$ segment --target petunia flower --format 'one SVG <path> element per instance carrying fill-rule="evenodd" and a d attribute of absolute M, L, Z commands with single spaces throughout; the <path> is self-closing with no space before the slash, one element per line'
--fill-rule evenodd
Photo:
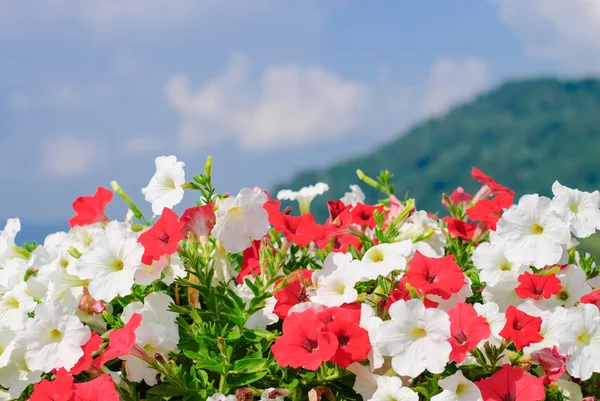
<path fill-rule="evenodd" d="M 544 348 L 531 354 L 532 360 L 537 361 L 543 369 L 545 374 L 543 378 L 545 384 L 549 385 L 556 382 L 566 370 L 566 357 L 560 354 L 556 345 L 551 348 Z"/>
<path fill-rule="evenodd" d="M 461 290 L 465 282 L 465 277 L 460 267 L 455 263 L 453 254 L 440 258 L 433 258 L 425 256 L 418 250 L 408 264 L 409 268 L 406 274 L 408 283 L 415 288 L 425 294 L 439 295 L 444 299 L 448 299 L 452 294 Z"/>
<path fill-rule="evenodd" d="M 458 370 L 457 372 L 438 381 L 438 385 L 442 388 L 442 392 L 431 397 L 431 401 L 481 401 L 482 399 L 480 390 L 474 383 L 464 377 L 462 371 Z"/>
<path fill-rule="evenodd" d="M 568 330 L 565 330 L 564 336 L 569 345 L 566 366 L 567 364 L 567 372 L 572 376 L 582 380 L 586 380 L 590 378 L 594 372 L 600 372 L 600 313 L 594 305 L 586 304 L 581 304 L 568 310 Z"/>
<path fill-rule="evenodd" d="M 364 203 L 366 198 L 360 186 L 356 185 L 349 185 L 350 192 L 346 192 L 340 200 L 346 205 L 354 206 L 359 203 Z"/>
<path fill-rule="evenodd" d="M 174 253 L 178 250 L 179 243 L 183 238 L 183 234 L 182 229 L 185 223 L 182 221 L 180 222 L 176 213 L 170 209 L 164 208 L 160 217 L 151 228 L 141 234 L 137 241 L 142 244 L 144 248 L 144 253 L 142 257 L 142 262 L 147 265 L 151 265 L 153 260 L 158 260 L 164 255 L 169 255 Z"/>
<path fill-rule="evenodd" d="M 263 192 L 246 188 L 241 190 L 236 197 L 230 197 L 224 200 L 219 204 L 216 213 L 216 223 L 212 230 L 212 234 L 217 240 L 221 242 L 227 251 L 233 253 L 238 253 L 248 248 L 251 244 L 253 239 L 260 239 L 266 235 L 270 227 L 267 211 L 263 207 L 267 199 L 267 195 Z"/>
<path fill-rule="evenodd" d="M 28 314 L 32 312 L 36 308 L 37 304 L 29 292 L 27 286 L 27 282 L 21 282 L 9 291 L 5 292 L 0 299 L 0 326 L 4 326 L 16 331 L 24 329 L 28 320 Z"/>
<path fill-rule="evenodd" d="M 322 227 L 315 223 L 313 216 L 309 213 L 303 214 L 300 216 L 292 216 L 278 212 L 271 215 L 269 220 L 275 230 L 284 233 L 285 237 L 298 246 L 302 247 L 307 245 L 314 241 L 322 233 Z"/>
<path fill-rule="evenodd" d="M 122 231 L 116 227 L 99 233 L 94 239 L 91 249 L 80 257 L 78 262 L 79 278 L 90 280 L 88 288 L 90 294 L 95 300 L 111 301 L 118 295 L 124 296 L 131 293 L 136 271 L 142 265 L 143 246 L 138 242 L 135 233 Z"/>
<path fill-rule="evenodd" d="M 466 213 L 470 220 L 474 221 L 478 221 L 491 230 L 495 231 L 497 227 L 497 222 L 502 216 L 504 211 L 513 204 L 514 196 L 511 194 L 506 192 L 502 192 L 492 199 L 484 199 L 480 200 L 473 206 L 467 209 Z"/>
<path fill-rule="evenodd" d="M 32 370 L 39 370 L 43 372 L 49 372 L 55 369 L 63 368 L 68 371 L 75 365 L 83 354 L 82 346 L 88 341 L 91 335 L 90 329 L 86 326 L 63 305 L 43 303 L 38 306 L 35 311 L 35 317 L 27 322 L 26 330 L 19 333 L 17 341 L 26 346 L 24 356 L 28 367 Z"/>
<path fill-rule="evenodd" d="M 453 191 L 449 197 L 450 201 L 455 205 L 457 205 L 461 204 L 465 206 L 473 199 L 472 195 L 465 191 L 463 187 L 459 186 Z M 442 199 L 442 204 L 444 207 L 448 207 L 447 206 L 444 199 Z"/>
<path fill-rule="evenodd" d="M 590 193 L 568 188 L 555 181 L 552 187 L 554 197 L 551 204 L 553 208 L 564 220 L 568 222 L 571 232 L 578 238 L 585 238 L 595 233 L 600 227 L 600 191 L 595 191 Z"/>
<path fill-rule="evenodd" d="M 279 318 L 283 320 L 288 316 L 288 312 L 291 307 L 300 303 L 308 302 L 310 298 L 307 291 L 307 282 L 310 283 L 312 274 L 313 272 L 309 270 L 299 270 L 293 278 L 291 282 L 281 289 L 273 294 L 277 301 L 275 305 L 274 312 Z"/>
<path fill-rule="evenodd" d="M 34 384 L 34 390 L 29 400 L 32 401 L 72 401 L 74 388 L 73 385 L 73 376 L 61 369 L 57 374 L 54 380 L 50 381 L 46 379 L 42 380 L 40 383 Z"/>
<path fill-rule="evenodd" d="M 381 215 L 383 212 L 383 206 L 376 206 L 366 205 L 362 203 L 357 203 L 351 210 L 351 214 L 353 223 L 359 226 L 364 227 L 375 228 L 376 224 L 374 213 L 377 210 Z"/>
<path fill-rule="evenodd" d="M 376 379 L 377 390 L 373 394 L 371 401 L 418 401 L 418 394 L 411 389 L 402 385 L 402 381 L 399 377 L 383 376 L 378 376 Z"/>
<path fill-rule="evenodd" d="M 466 241 L 471 241 L 473 238 L 478 226 L 477 224 L 468 223 L 462 220 L 448 216 L 445 216 L 443 220 L 447 225 L 447 229 L 450 235 L 455 238 L 460 238 Z"/>
<path fill-rule="evenodd" d="M 344 368 L 348 367 L 352 363 L 362 361 L 366 359 L 371 349 L 368 332 L 356 323 L 346 319 L 336 319 L 326 325 L 326 330 L 332 333 L 337 337 L 338 343 L 338 347 L 335 353 L 330 361 Z"/>
<path fill-rule="evenodd" d="M 472 255 L 472 260 L 475 267 L 480 270 L 479 279 L 489 285 L 494 286 L 506 272 L 516 272 L 520 274 L 526 270 L 526 266 L 507 260 L 505 253 L 505 240 L 498 236 L 496 232 L 491 232 L 489 237 L 490 241 L 479 244 Z"/>
<path fill-rule="evenodd" d="M 506 311 L 506 324 L 500 334 L 504 338 L 513 341 L 518 351 L 519 350 L 528 345 L 543 340 L 543 338 L 540 334 L 540 330 L 542 322 L 542 318 L 529 315 L 519 310 L 511 304 Z"/>
<path fill-rule="evenodd" d="M 523 369 L 512 367 L 508 364 L 505 364 L 495 373 L 491 377 L 482 379 L 475 383 L 481 392 L 482 397 L 484 401 L 540 401 L 544 399 L 546 395 L 542 379 L 533 376 L 526 373 Z"/>
<path fill-rule="evenodd" d="M 100 400 L 105 401 L 119 401 L 120 397 L 113 380 L 109 374 L 103 374 L 89 382 L 75 383 L 73 387 L 73 401 L 96 401 Z"/>
<path fill-rule="evenodd" d="M 316 312 L 312 308 L 300 313 L 293 313 L 286 318 L 283 323 L 283 334 L 275 342 L 271 347 L 275 359 L 280 366 L 289 366 L 293 368 L 298 368 L 303 367 L 310 370 L 316 370 L 323 362 L 331 359 L 338 350 L 338 341 L 334 333 L 327 331 L 325 324 L 314 318 Z"/>
<path fill-rule="evenodd" d="M 483 186 L 474 197 L 475 201 L 489 197 L 489 196 L 498 194 L 504 192 L 509 194 L 514 195 L 514 191 L 502 185 L 497 183 L 493 178 L 485 174 L 480 170 L 474 167 L 473 166 L 471 174 L 473 178 L 479 182 Z"/>
<path fill-rule="evenodd" d="M 477 347 L 480 342 L 488 338 L 491 334 L 490 327 L 485 318 L 478 315 L 474 307 L 464 302 L 459 302 L 456 306 L 448 311 L 448 315 L 450 319 L 450 335 L 449 341 L 452 347 L 450 357 L 454 362 L 463 362 L 468 352 Z"/>
<path fill-rule="evenodd" d="M 499 236 L 506 240 L 505 253 L 509 260 L 524 265 L 532 265 L 539 268 L 558 263 L 562 257 L 563 249 L 571 238 L 568 225 L 556 214 L 552 208 L 550 199 L 533 194 L 521 197 L 518 204 L 512 206 L 506 210 L 497 225 L 497 232 Z"/>
<path fill-rule="evenodd" d="M 73 218 L 69 219 L 70 227 L 81 226 L 109 220 L 105 215 L 105 208 L 108 203 L 112 201 L 113 197 L 113 192 L 100 186 L 98 186 L 96 193 L 92 196 L 81 196 L 75 199 L 72 206 L 76 214 Z"/>
<path fill-rule="evenodd" d="M 147 187 L 142 189 L 142 193 L 145 197 L 145 200 L 152 203 L 152 210 L 155 215 L 160 214 L 164 208 L 171 208 L 180 203 L 184 195 L 183 185 L 185 182 L 184 163 L 180 161 L 174 156 L 162 156 L 155 159 L 156 170 Z"/>
<path fill-rule="evenodd" d="M 560 281 L 555 274 L 544 275 L 532 274 L 528 272 L 525 272 L 519 276 L 518 280 L 520 284 L 515 290 L 517 294 L 523 299 L 527 298 L 538 299 L 543 298 L 547 299 L 554 295 L 558 294 L 562 288 Z"/>
<path fill-rule="evenodd" d="M 432 308 L 427 310 L 420 300 L 411 300 L 407 301 L 399 300 L 393 304 L 388 310 L 391 320 L 383 322 L 376 334 L 373 344 L 383 356 L 390 356 L 392 360 L 392 366 L 397 374 L 416 377 L 425 370 L 435 374 L 443 372 L 450 355 L 452 348 L 448 340 L 450 336 L 450 321 L 448 315 L 443 311 Z M 414 358 L 413 355 L 419 355 L 419 358 Z"/>
<path fill-rule="evenodd" d="M 412 248 L 412 242 L 407 240 L 389 244 L 385 243 L 376 245 L 368 249 L 364 254 L 359 264 L 357 264 L 358 274 L 361 280 L 375 280 L 380 276 L 385 277 L 397 270 L 403 271 L 406 266 L 406 258 L 411 254 Z"/>
<path fill-rule="evenodd" d="M 138 313 L 134 313 L 130 318 L 123 328 L 114 329 L 109 335 L 109 342 L 108 346 L 100 356 L 94 359 L 93 364 L 99 367 L 103 366 L 108 362 L 119 357 L 132 353 L 134 353 L 140 357 L 146 358 L 145 353 L 136 354 L 135 339 L 136 341 L 135 330 L 140 326 L 142 319 L 142 315 Z"/>
<path fill-rule="evenodd" d="M 310 205 L 312 201 L 316 196 L 321 195 L 328 190 L 329 190 L 329 186 L 324 183 L 320 182 L 316 184 L 301 188 L 299 191 L 292 191 L 288 189 L 280 190 L 277 195 L 277 200 L 284 200 L 297 201 L 299 205 L 300 213 L 301 214 L 309 213 L 310 209 Z"/>
<path fill-rule="evenodd" d="M 198 206 L 186 209 L 180 219 L 184 224 L 182 229 L 184 238 L 191 238 L 195 241 L 201 243 L 206 243 L 213 227 L 216 221 L 216 217 L 214 211 L 214 204 L 212 202 L 206 205 Z"/>
<path fill-rule="evenodd" d="M 556 274 L 556 276 L 560 281 L 562 289 L 544 302 L 551 307 L 559 306 L 572 307 L 584 296 L 592 292 L 592 289 L 586 281 L 586 273 L 578 266 L 571 264 L 559 270 Z"/>

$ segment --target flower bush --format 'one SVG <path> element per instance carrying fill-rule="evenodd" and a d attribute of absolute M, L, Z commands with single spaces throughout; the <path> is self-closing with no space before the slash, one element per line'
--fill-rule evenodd
<path fill-rule="evenodd" d="M 579 400 L 600 397 L 600 275 L 592 256 L 577 252 L 577 239 L 593 235 L 600 225 L 600 194 L 583 192 L 554 183 L 552 199 L 531 193 L 514 202 L 514 193 L 474 167 L 472 174 L 482 187 L 473 197 L 461 188 L 441 198 L 447 215 L 443 219 L 416 208 L 414 199 L 397 199 L 387 171 L 375 179 L 358 172 L 359 180 L 382 191 L 382 201 L 368 206 L 360 187 L 354 184 L 342 199 L 328 201 L 330 217 L 321 225 L 310 213 L 311 202 L 329 189 L 325 183 L 272 195 L 256 187 L 230 195 L 217 194 L 212 186 L 210 157 L 203 173 L 186 182 L 184 163 L 172 156 L 156 158 L 156 171 L 143 193 L 154 215 L 147 219 L 117 183 L 74 200 L 70 231 L 51 234 L 41 243 L 15 244 L 20 222 L 10 218 L 0 234 L 0 400 L 211 400 L 260 400 L 497 401 Z M 116 193 L 128 208 L 123 221 L 108 219 L 104 210 Z M 179 215 L 171 209 L 181 202 L 186 191 L 197 203 Z M 294 215 L 280 200 L 297 201 L 301 215 Z"/>

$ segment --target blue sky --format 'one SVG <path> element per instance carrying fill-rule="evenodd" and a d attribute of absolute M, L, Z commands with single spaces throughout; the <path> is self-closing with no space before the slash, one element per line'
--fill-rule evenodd
<path fill-rule="evenodd" d="M 77 195 L 93 193 L 97 185 L 107 186 L 114 178 L 142 204 L 141 190 L 153 175 L 155 156 L 173 154 L 185 162 L 188 177 L 201 169 L 206 155 L 213 154 L 215 182 L 220 191 L 233 191 L 257 185 L 267 188 L 301 170 L 326 165 L 380 145 L 417 121 L 436 115 L 507 79 L 541 75 L 578 76 L 593 74 L 600 70 L 597 42 L 600 32 L 600 2 L 588 0 L 453 0 L 395 1 L 307 0 L 303 1 L 117 0 L 55 0 L 39 1 L 0 0 L 0 153 L 1 219 L 18 216 L 27 221 L 46 222 L 64 221 L 72 215 L 71 202 Z M 108 210 L 119 219 L 126 209 L 117 202 Z"/>

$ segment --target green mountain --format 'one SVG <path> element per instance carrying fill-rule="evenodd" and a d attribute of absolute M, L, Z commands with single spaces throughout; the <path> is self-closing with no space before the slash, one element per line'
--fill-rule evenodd
<path fill-rule="evenodd" d="M 321 181 L 331 186 L 326 199 L 337 199 L 347 191 L 350 184 L 360 184 L 355 169 L 361 169 L 369 176 L 376 177 L 381 169 L 394 173 L 393 182 L 397 196 L 402 199 L 407 192 L 416 199 L 418 208 L 434 212 L 441 209 L 440 201 L 442 192 L 451 193 L 458 185 L 473 193 L 479 185 L 470 178 L 471 167 L 475 166 L 517 192 L 517 197 L 526 193 L 551 194 L 551 186 L 555 179 L 565 185 L 585 190 L 594 190 L 600 186 L 600 79 L 569 80 L 538 79 L 508 82 L 449 112 L 443 117 L 426 121 L 414 127 L 394 140 L 363 156 L 337 163 L 326 169 L 302 172 L 288 182 L 278 185 L 274 191 L 284 188 L 296 189 Z M 311 209 L 319 220 L 327 215 L 324 198 L 313 201 Z M 371 202 L 382 196 L 363 183 L 362 188 Z"/>

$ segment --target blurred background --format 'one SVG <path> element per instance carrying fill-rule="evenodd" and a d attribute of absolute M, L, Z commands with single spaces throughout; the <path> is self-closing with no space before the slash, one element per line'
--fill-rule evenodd
<path fill-rule="evenodd" d="M 347 0 L 227 0 L 54 0 L 40 1 L 0 0 L 0 218 L 21 217 L 23 226 L 19 240 L 41 240 L 47 233 L 67 229 L 73 200 L 115 180 L 149 212 L 140 191 L 154 174 L 154 157 L 173 154 L 186 163 L 187 179 L 202 168 L 207 155 L 213 155 L 215 184 L 222 193 L 256 185 L 272 191 L 325 181 L 332 189 L 314 205 L 316 215 L 324 215 L 325 199 L 341 197 L 356 180 L 357 167 L 374 176 L 382 169 L 393 171 L 397 194 L 416 196 L 418 207 L 438 211 L 442 192 L 449 193 L 458 185 L 477 190 L 469 171 L 474 165 L 520 194 L 537 192 L 548 195 L 555 179 L 568 186 L 594 191 L 599 185 L 600 115 L 600 82 L 595 77 L 600 71 L 600 1 L 590 0 L 539 0 L 391 1 L 367 2 Z M 108 208 L 110 218 L 123 218 L 126 206 L 117 198 Z M 378 196 L 362 185 L 372 201 Z"/>

